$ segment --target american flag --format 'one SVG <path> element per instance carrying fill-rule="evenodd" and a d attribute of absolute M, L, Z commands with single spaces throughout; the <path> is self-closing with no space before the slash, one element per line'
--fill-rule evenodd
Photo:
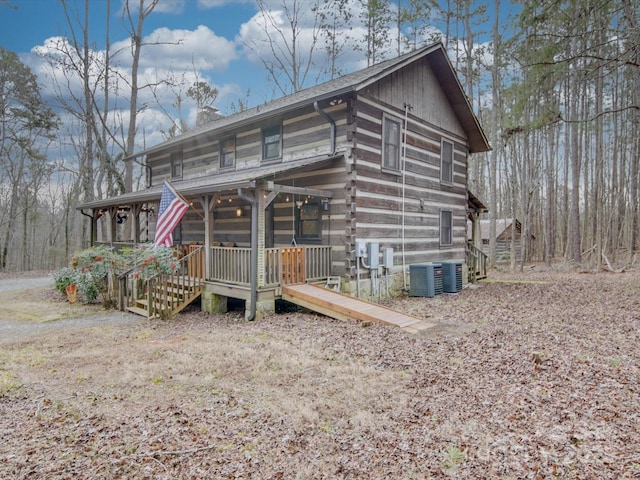
<path fill-rule="evenodd" d="M 172 233 L 189 207 L 189 205 L 174 189 L 165 179 L 163 186 L 156 226 L 155 238 L 154 243 L 157 245 L 172 246 L 173 242 Z"/>

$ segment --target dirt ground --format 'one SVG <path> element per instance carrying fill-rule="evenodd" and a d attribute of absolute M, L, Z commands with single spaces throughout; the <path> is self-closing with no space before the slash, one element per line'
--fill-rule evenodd
<path fill-rule="evenodd" d="M 208 317 L 195 310 L 164 322 L 93 311 L 71 320 L 67 317 L 46 321 L 8 316 L 7 298 L 37 298 L 47 302 L 46 310 L 69 308 L 62 298 L 42 290 L 27 290 L 1 297 L 0 336 L 0 478 L 64 478 L 361 479 L 494 478 L 517 479 L 640 479 L 640 270 L 621 273 L 582 273 L 537 267 L 520 274 L 491 272 L 489 280 L 450 296 L 394 299 L 389 305 L 439 325 L 416 336 L 385 326 L 341 322 L 304 312 L 282 313 L 257 322 L 245 323 L 240 312 Z M 16 331 L 16 325 L 32 325 L 35 329 Z"/>

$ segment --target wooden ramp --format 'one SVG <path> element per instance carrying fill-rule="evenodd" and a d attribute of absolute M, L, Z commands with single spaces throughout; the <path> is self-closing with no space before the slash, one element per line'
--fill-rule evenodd
<path fill-rule="evenodd" d="M 430 328 L 436 325 L 415 317 L 409 316 L 382 306 L 339 293 L 322 287 L 309 284 L 299 284 L 282 286 L 282 299 L 338 320 L 365 321 L 378 322 L 396 326 L 405 331 L 415 333 Z"/>

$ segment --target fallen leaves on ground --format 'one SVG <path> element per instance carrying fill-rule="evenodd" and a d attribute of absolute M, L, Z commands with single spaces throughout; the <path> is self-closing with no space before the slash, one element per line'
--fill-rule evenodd
<path fill-rule="evenodd" d="M 492 281 L 434 298 L 398 298 L 388 305 L 438 324 L 435 328 L 414 336 L 386 326 L 340 322 L 310 313 L 282 313 L 251 324 L 243 321 L 240 312 L 212 317 L 193 311 L 168 322 L 142 320 L 134 325 L 64 331 L 0 345 L 0 478 L 211 478 L 294 479 L 555 478 L 604 479 L 640 478 L 640 272 L 584 274 L 547 270 L 518 275 L 492 272 Z"/>

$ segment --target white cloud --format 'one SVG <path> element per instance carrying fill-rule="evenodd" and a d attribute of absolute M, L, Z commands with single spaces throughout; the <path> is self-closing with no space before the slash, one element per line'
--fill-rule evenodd
<path fill-rule="evenodd" d="M 186 0 L 160 0 L 154 9 L 154 13 L 163 13 L 178 14 L 183 12 L 185 6 Z"/>
<path fill-rule="evenodd" d="M 293 51 L 292 44 L 293 33 L 289 18 L 293 15 L 293 11 L 285 12 L 277 1 L 271 1 L 268 13 L 258 12 L 249 20 L 241 25 L 236 41 L 243 55 L 248 61 L 262 69 L 267 65 L 271 64 L 275 65 L 282 64 L 291 72 L 292 59 L 289 52 Z M 306 79 L 305 86 L 310 86 L 322 79 L 323 70 L 327 62 L 327 55 L 323 35 L 322 37 L 311 2 L 299 11 L 298 16 L 295 20 L 297 24 L 296 41 L 297 63 L 303 70 L 309 61 L 309 56 L 313 49 L 312 58 L 312 67 Z M 354 46 L 360 43 L 361 29 L 345 26 L 344 31 L 337 34 L 337 38 L 346 42 L 341 55 L 338 60 L 343 67 L 341 72 L 348 73 L 360 67 L 359 61 L 364 57 Z"/>
<path fill-rule="evenodd" d="M 231 61 L 237 58 L 237 54 L 234 43 L 217 35 L 207 27 L 200 25 L 195 30 L 173 29 L 162 27 L 155 30 L 143 39 L 144 44 L 140 61 L 140 67 L 154 67 L 162 69 L 187 70 L 222 71 L 227 69 Z M 114 43 L 112 51 L 120 51 L 118 58 L 122 65 L 129 67 L 131 63 L 130 48 L 130 40 L 128 39 Z"/>
<path fill-rule="evenodd" d="M 154 8 L 153 12 L 156 13 L 179 14 L 183 12 L 187 0 L 158 0 L 158 2 Z M 137 1 L 123 0 L 121 2 L 120 12 L 124 11 L 126 1 L 129 1 L 129 8 L 132 13 L 137 13 L 139 4 Z M 150 0 L 145 0 L 144 8 L 148 7 Z"/>
<path fill-rule="evenodd" d="M 225 5 L 238 4 L 253 4 L 255 0 L 197 0 L 198 8 L 203 9 L 208 9 L 220 7 Z"/>

